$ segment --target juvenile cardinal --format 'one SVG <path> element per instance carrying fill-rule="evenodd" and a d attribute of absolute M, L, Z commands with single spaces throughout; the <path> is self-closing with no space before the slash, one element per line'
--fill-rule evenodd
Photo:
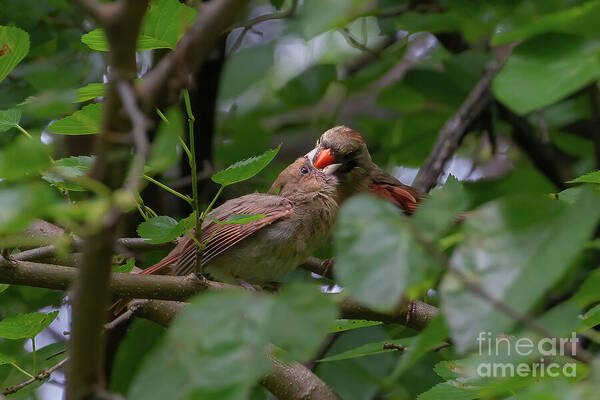
<path fill-rule="evenodd" d="M 254 193 L 229 200 L 209 213 L 202 225 L 201 243 L 206 243 L 206 247 L 202 253 L 201 272 L 222 282 L 246 285 L 259 285 L 278 281 L 308 258 L 314 250 L 322 244 L 335 220 L 338 207 L 336 198 L 338 180 L 334 173 L 337 166 L 332 164 L 322 170 L 316 169 L 306 156 L 298 159 L 281 173 L 270 189 L 269 194 L 279 189 L 279 195 Z M 175 275 L 186 275 L 196 270 L 197 244 L 187 236 L 161 262 L 141 272 L 148 275 L 169 266 L 173 266 Z M 245 224 L 221 224 L 214 221 L 224 221 L 238 214 L 263 214 L 264 217 Z"/>
<path fill-rule="evenodd" d="M 316 168 L 322 169 L 332 165 L 340 165 L 336 170 L 336 175 L 340 180 L 338 200 L 343 201 L 347 198 L 357 193 L 369 192 L 379 197 L 392 202 L 407 214 L 412 214 L 426 195 L 413 187 L 403 184 L 390 174 L 379 167 L 373 162 L 363 139 L 359 133 L 345 126 L 338 126 L 328 130 L 322 134 L 315 148 L 306 155 L 313 163 Z"/>

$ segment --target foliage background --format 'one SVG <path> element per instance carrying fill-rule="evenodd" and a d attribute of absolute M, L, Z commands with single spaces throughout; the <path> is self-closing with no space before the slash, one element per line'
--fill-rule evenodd
<path fill-rule="evenodd" d="M 344 399 L 537 398 L 583 398 L 598 391 L 596 323 L 599 317 L 597 224 L 600 153 L 600 115 L 597 80 L 600 76 L 600 1 L 553 0 L 489 1 L 270 1 L 252 1 L 197 72 L 190 87 L 201 202 L 208 204 L 219 187 L 209 179 L 215 171 L 283 144 L 277 158 L 255 178 L 225 188 L 220 200 L 267 188 L 284 166 L 311 149 L 322 131 L 342 123 L 362 132 L 375 162 L 409 184 L 425 162 L 445 122 L 459 109 L 503 46 L 516 46 L 491 84 L 491 99 L 466 127 L 460 146 L 447 164 L 436 189 L 414 218 L 408 219 L 372 198 L 357 198 L 343 207 L 333 243 L 317 251 L 321 258 L 336 255 L 335 286 L 376 310 L 390 311 L 404 295 L 441 307 L 442 316 L 421 333 L 398 324 L 381 324 L 324 335 L 336 329 L 334 304 L 313 287 L 316 278 L 301 269 L 290 276 L 277 300 L 243 294 L 200 295 L 193 303 L 193 309 L 168 331 L 142 318 L 135 321 L 119 344 L 109 345 L 109 388 L 130 398 L 162 398 L 160 387 L 179 398 L 266 398 L 266 391 L 255 383 L 268 368 L 261 350 L 266 343 L 277 343 L 293 360 L 330 359 L 316 364 L 315 372 Z M 65 0 L 4 0 L 0 12 L 0 40 L 17 40 L 12 63 L 0 57 L 0 246 L 13 253 L 26 248 L 19 233 L 35 218 L 43 217 L 83 237 L 108 209 L 101 192 L 90 197 L 84 181 L 73 182 L 89 170 L 94 136 L 99 133 L 107 43 L 92 21 Z M 478 332 L 535 336 L 541 328 L 555 336 L 577 331 L 591 358 L 579 366 L 577 379 L 477 379 L 469 366 L 480 364 L 475 339 Z M 186 111 L 182 102 L 164 111 L 168 124 L 157 117 L 145 173 L 192 197 L 190 167 L 177 137 L 186 138 Z M 38 336 L 38 360 L 64 346 L 70 318 L 64 292 L 13 285 L 0 287 L 0 317 L 60 309 L 59 317 Z M 197 12 L 174 0 L 154 0 L 138 43 L 138 74 L 140 78 L 173 48 Z M 190 214 L 189 204 L 151 184 L 140 193 L 144 204 L 163 216 L 172 216 L 173 226 Z M 31 333 L 0 340 L 0 352 L 31 372 Z M 15 397 L 57 398 L 65 377 L 57 373 L 37 391 L 21 391 Z M 507 315 L 470 291 L 468 282 L 477 284 L 485 293 L 524 316 Z M 1 388 L 23 381 L 25 376 L 8 363 L 0 366 Z M 137 254 L 123 253 L 122 262 L 133 256 L 138 267 L 149 266 L 166 253 L 159 250 Z M 130 212 L 124 236 L 134 236 L 144 216 Z M 383 342 L 406 345 L 407 351 L 383 350 Z M 426 351 L 448 337 L 453 345 L 438 351 Z M 452 223 L 456 214 L 473 210 L 462 225 Z M 249 26 L 255 17 L 274 14 L 274 18 Z M 38 370 L 54 363 L 39 361 Z M 185 376 L 192 389 L 180 385 Z M 324 287 L 334 282 L 321 278 Z"/>

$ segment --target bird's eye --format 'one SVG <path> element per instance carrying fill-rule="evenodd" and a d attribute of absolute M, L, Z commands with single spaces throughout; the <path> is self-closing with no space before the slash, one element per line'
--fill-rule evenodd
<path fill-rule="evenodd" d="M 301 167 L 300 171 L 303 175 L 308 173 L 309 172 L 308 168 L 304 167 Z"/>

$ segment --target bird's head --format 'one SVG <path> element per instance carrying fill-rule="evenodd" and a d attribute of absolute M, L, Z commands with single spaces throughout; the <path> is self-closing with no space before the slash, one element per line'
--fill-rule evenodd
<path fill-rule="evenodd" d="M 363 170 L 368 170 L 372 162 L 368 150 L 364 141 L 360 134 L 352 129 L 342 125 L 330 129 L 323 133 L 317 142 L 316 147 L 306 155 L 312 162 L 315 167 L 324 171 L 332 165 L 339 165 L 335 168 L 338 175 L 347 174 L 351 172 L 354 168 L 359 168 Z"/>
<path fill-rule="evenodd" d="M 309 198 L 317 194 L 329 196 L 333 197 L 336 192 L 338 180 L 334 175 L 335 167 L 324 170 L 317 169 L 310 161 L 306 155 L 299 158 L 280 173 L 278 177 L 269 190 L 269 193 L 274 194 L 279 187 L 279 195 L 288 198 L 299 197 L 305 197 Z"/>

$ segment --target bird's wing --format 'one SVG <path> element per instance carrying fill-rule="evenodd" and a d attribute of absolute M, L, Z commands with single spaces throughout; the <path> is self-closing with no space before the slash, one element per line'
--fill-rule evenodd
<path fill-rule="evenodd" d="M 406 213 L 411 214 L 415 211 L 422 198 L 413 188 L 402 184 L 398 185 L 394 185 L 378 183 L 375 183 L 370 186 L 369 191 L 376 196 L 392 202 Z"/>
<path fill-rule="evenodd" d="M 204 265 L 223 252 L 264 227 L 291 214 L 292 206 L 291 202 L 283 197 L 259 194 L 252 194 L 231 200 L 209 213 L 202 227 L 201 242 L 207 244 L 203 252 L 201 264 Z M 197 252 L 196 243 L 190 239 L 188 245 L 183 249 L 175 270 L 175 275 L 185 275 L 193 272 L 195 268 Z M 262 214 L 266 217 L 243 224 L 218 224 L 213 220 L 225 221 L 232 216 L 240 214 Z"/>

